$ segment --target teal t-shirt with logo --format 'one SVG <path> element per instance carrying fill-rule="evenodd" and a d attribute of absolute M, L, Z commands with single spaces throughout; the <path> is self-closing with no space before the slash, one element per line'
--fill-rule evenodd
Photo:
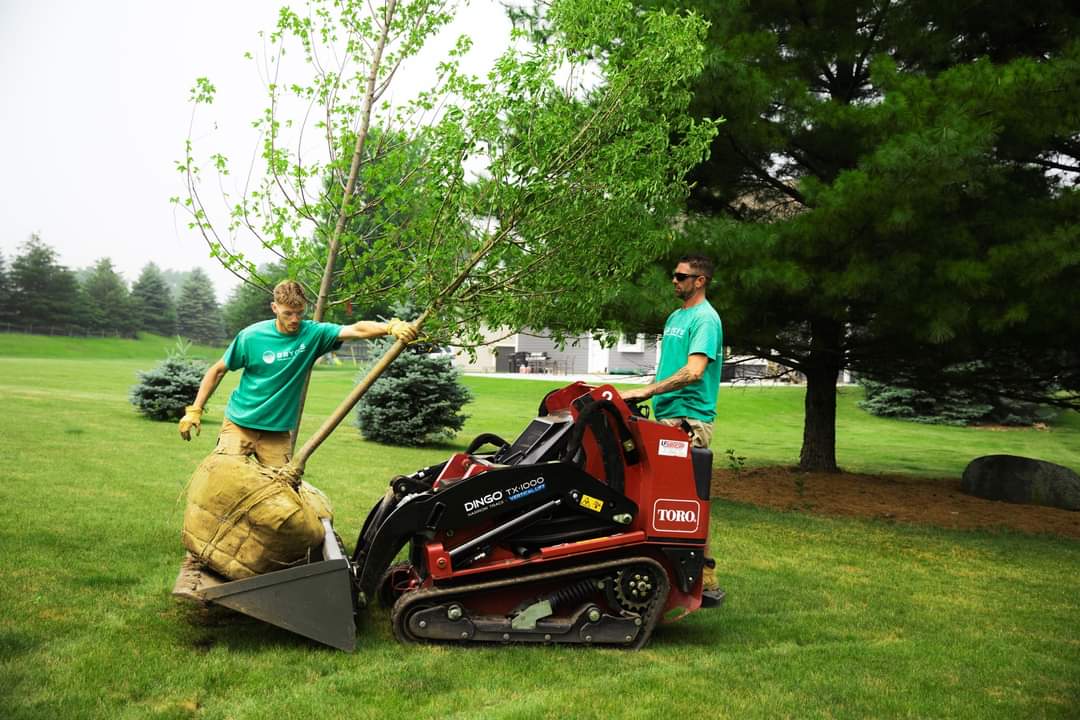
<path fill-rule="evenodd" d="M 229 371 L 243 369 L 239 385 L 230 396 L 225 412 L 225 417 L 241 427 L 271 431 L 290 431 L 296 423 L 299 399 L 307 372 L 319 357 L 340 344 L 341 325 L 304 320 L 295 334 L 285 334 L 278 331 L 274 319 L 253 324 L 240 331 L 226 351 L 223 360 Z"/>
<path fill-rule="evenodd" d="M 661 356 L 655 379 L 656 383 L 663 381 L 685 366 L 690 354 L 705 354 L 709 360 L 701 380 L 678 390 L 653 396 L 654 415 L 657 419 L 674 418 L 690 418 L 707 422 L 714 421 L 717 396 L 721 377 L 723 336 L 722 325 L 719 315 L 706 300 L 689 308 L 676 310 L 669 317 L 665 325 L 661 349 Z"/>

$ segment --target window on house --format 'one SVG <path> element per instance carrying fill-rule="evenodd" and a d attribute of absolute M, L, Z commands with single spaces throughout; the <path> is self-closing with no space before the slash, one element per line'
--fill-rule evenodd
<path fill-rule="evenodd" d="M 635 352 L 640 353 L 645 351 L 644 334 L 637 334 L 635 335 L 623 335 L 618 342 L 617 349 L 620 352 L 633 353 Z"/>

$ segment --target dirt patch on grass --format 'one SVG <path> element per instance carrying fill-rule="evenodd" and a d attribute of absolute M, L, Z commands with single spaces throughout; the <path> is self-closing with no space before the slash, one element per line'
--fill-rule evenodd
<path fill-rule="evenodd" d="M 930 479 L 883 475 L 805 473 L 786 467 L 743 469 L 739 474 L 726 469 L 713 472 L 712 496 L 780 510 L 836 516 L 848 516 L 936 526 L 949 529 L 1004 528 L 1032 534 L 1051 534 L 1080 539 L 1080 513 L 1060 509 L 985 500 L 961 493 L 959 479 Z"/>

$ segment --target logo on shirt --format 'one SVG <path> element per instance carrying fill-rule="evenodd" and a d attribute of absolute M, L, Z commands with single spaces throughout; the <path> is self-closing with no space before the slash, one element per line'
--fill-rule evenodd
<path fill-rule="evenodd" d="M 664 329 L 664 337 L 684 337 L 686 333 L 686 329 L 682 327 L 672 327 Z"/>
<path fill-rule="evenodd" d="M 276 352 L 269 350 L 265 351 L 261 356 L 265 364 L 271 364 L 278 360 L 285 360 L 301 354 L 306 351 L 306 343 L 302 343 L 294 350 L 289 350 Z"/>

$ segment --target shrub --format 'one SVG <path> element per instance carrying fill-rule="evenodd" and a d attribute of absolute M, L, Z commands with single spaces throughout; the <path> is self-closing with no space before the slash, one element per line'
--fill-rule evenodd
<path fill-rule="evenodd" d="M 449 357 L 415 352 L 407 350 L 392 363 L 372 386 L 358 404 L 356 412 L 357 425 L 365 439 L 387 444 L 416 446 L 453 438 L 463 426 L 467 416 L 461 412 L 462 407 L 472 399 L 468 390 L 462 385 Z M 390 345 L 388 341 L 380 340 L 378 349 L 384 351 Z M 373 356 L 378 357 L 383 353 L 377 351 Z"/>
<path fill-rule="evenodd" d="M 138 371 L 137 376 L 139 381 L 130 391 L 129 399 L 140 413 L 152 419 L 161 421 L 178 420 L 183 416 L 185 407 L 193 402 L 197 394 L 199 386 L 208 366 L 205 362 L 187 357 L 191 344 L 178 338 L 176 347 L 168 353 L 166 359 L 149 371 Z"/>
<path fill-rule="evenodd" d="M 984 424 L 1027 425 L 1050 419 L 1056 414 L 1053 409 L 1034 403 L 1007 398 L 971 382 L 970 378 L 977 375 L 980 368 L 979 362 L 945 367 L 941 372 L 941 378 L 946 382 L 932 388 L 918 387 L 912 382 L 899 379 L 886 383 L 864 378 L 859 380 L 865 391 L 865 399 L 858 404 L 865 410 L 875 415 L 931 424 L 964 425 Z"/>

